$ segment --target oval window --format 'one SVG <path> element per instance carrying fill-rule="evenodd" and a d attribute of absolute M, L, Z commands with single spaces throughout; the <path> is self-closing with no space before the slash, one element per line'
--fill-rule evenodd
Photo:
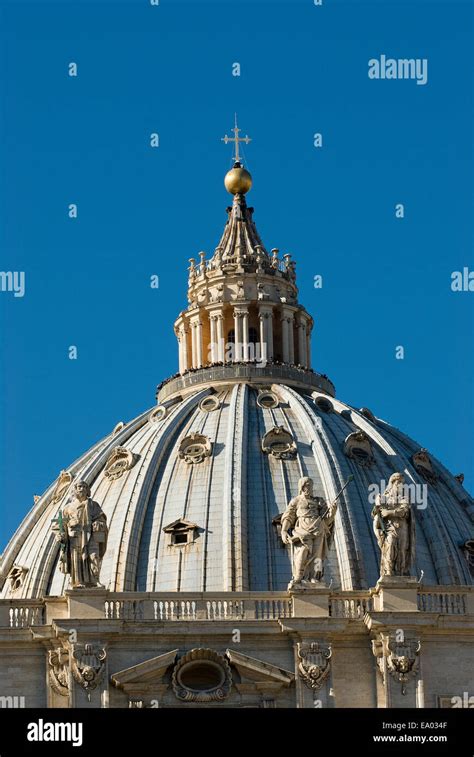
<path fill-rule="evenodd" d="M 272 409 L 278 407 L 279 402 L 278 398 L 276 394 L 270 391 L 263 391 L 258 394 L 257 400 L 257 404 L 261 407 L 265 409 Z"/>

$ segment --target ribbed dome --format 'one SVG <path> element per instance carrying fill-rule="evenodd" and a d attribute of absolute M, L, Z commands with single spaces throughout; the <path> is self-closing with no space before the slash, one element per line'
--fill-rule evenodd
<path fill-rule="evenodd" d="M 122 424 L 65 471 L 40 498 L 7 547 L 3 561 L 2 596 L 29 597 L 63 594 L 70 578 L 59 571 L 59 547 L 50 523 L 67 504 L 74 482 L 85 479 L 106 515 L 110 533 L 99 580 L 111 591 L 282 591 L 291 579 L 290 556 L 281 539 L 279 518 L 298 491 L 298 478 L 309 475 L 314 481 L 314 494 L 331 502 L 351 473 L 354 478 L 339 501 L 333 542 L 324 578 L 337 590 L 363 589 L 375 585 L 379 576 L 379 551 L 373 531 L 371 512 L 377 490 L 383 492 L 392 472 L 404 472 L 406 484 L 418 487 L 413 507 L 416 523 L 416 574 L 430 584 L 471 584 L 467 544 L 472 537 L 474 502 L 457 479 L 413 441 L 366 409 L 358 411 L 335 399 L 335 387 L 328 378 L 313 371 L 311 353 L 312 317 L 298 301 L 295 266 L 290 254 L 279 256 L 277 247 L 267 254 L 243 195 L 235 195 L 221 240 L 211 260 L 201 251 L 199 265 L 191 258 L 188 285 L 188 306 L 174 322 L 179 354 L 179 375 L 160 384 L 157 405 L 126 425 Z M 239 128 L 233 129 L 236 154 L 238 160 Z"/>
<path fill-rule="evenodd" d="M 421 447 L 386 422 L 374 418 L 368 410 L 358 411 L 321 392 L 306 391 L 276 382 L 260 388 L 251 383 L 239 382 L 192 390 L 189 394 L 175 397 L 117 429 L 78 460 L 40 498 L 11 541 L 4 555 L 4 577 L 14 565 L 27 569 L 21 588 L 12 596 L 10 580 L 4 583 L 2 596 L 38 597 L 44 594 L 59 595 L 67 588 L 67 578 L 58 570 L 58 547 L 51 531 L 51 523 L 67 500 L 70 481 L 84 478 L 92 485 L 92 497 L 103 507 L 109 526 L 109 541 L 101 572 L 101 582 L 110 590 L 173 591 L 285 590 L 291 576 L 289 554 L 280 541 L 278 518 L 297 491 L 298 477 L 309 474 L 314 480 L 315 495 L 331 499 L 351 472 L 354 478 L 339 501 L 334 540 L 326 577 L 333 587 L 347 590 L 374 586 L 379 576 L 379 551 L 373 534 L 368 493 L 370 484 L 381 485 L 395 471 L 404 471 L 406 482 L 428 486 L 427 509 L 414 508 L 417 528 L 416 572 L 429 584 L 468 584 L 472 581 L 462 547 L 472 532 L 473 502 L 458 480 L 430 455 L 432 472 L 418 473 L 413 458 Z M 295 453 L 280 457 L 266 434 L 279 427 L 291 436 Z M 359 438 L 361 449 L 369 450 L 369 459 L 351 453 L 350 441 Z M 174 534 L 192 532 L 188 545 L 172 544 Z M 264 436 L 269 446 L 262 450 Z"/>

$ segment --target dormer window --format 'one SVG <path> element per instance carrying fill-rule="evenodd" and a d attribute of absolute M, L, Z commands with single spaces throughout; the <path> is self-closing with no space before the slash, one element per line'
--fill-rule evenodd
<path fill-rule="evenodd" d="M 168 536 L 168 546 L 179 547 L 184 547 L 195 542 L 198 532 L 198 526 L 184 519 L 178 519 L 162 529 Z"/>

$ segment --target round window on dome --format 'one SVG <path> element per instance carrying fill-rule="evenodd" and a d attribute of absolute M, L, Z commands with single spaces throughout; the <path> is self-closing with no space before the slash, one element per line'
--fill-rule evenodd
<path fill-rule="evenodd" d="M 164 419 L 167 414 L 167 410 L 166 406 L 162 405 L 158 405 L 149 415 L 149 421 L 152 423 L 156 423 Z"/>
<path fill-rule="evenodd" d="M 201 411 L 206 412 L 210 412 L 214 411 L 219 408 L 220 402 L 217 396 L 212 395 L 206 397 L 199 402 L 199 407 Z"/>
<path fill-rule="evenodd" d="M 333 411 L 333 405 L 327 398 L 323 397 L 318 397 L 315 399 L 315 403 L 319 410 L 320 410 L 325 413 L 329 413 Z"/>
<path fill-rule="evenodd" d="M 258 394 L 257 400 L 257 404 L 261 407 L 265 409 L 273 409 L 279 406 L 279 402 L 278 398 L 276 394 L 270 391 L 263 391 Z"/>

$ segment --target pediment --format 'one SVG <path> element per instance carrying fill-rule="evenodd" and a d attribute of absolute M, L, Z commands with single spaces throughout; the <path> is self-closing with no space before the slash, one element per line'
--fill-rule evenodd
<path fill-rule="evenodd" d="M 231 649 L 227 649 L 226 654 L 231 664 L 236 667 L 242 678 L 250 681 L 272 683 L 288 686 L 295 680 L 295 674 L 291 672 L 267 662 L 246 655 Z"/>
<path fill-rule="evenodd" d="M 146 685 L 152 683 L 160 683 L 168 668 L 175 662 L 178 650 L 176 649 L 166 653 L 152 658 L 120 671 L 111 675 L 111 682 L 118 688 L 127 690 L 138 685 Z"/>

